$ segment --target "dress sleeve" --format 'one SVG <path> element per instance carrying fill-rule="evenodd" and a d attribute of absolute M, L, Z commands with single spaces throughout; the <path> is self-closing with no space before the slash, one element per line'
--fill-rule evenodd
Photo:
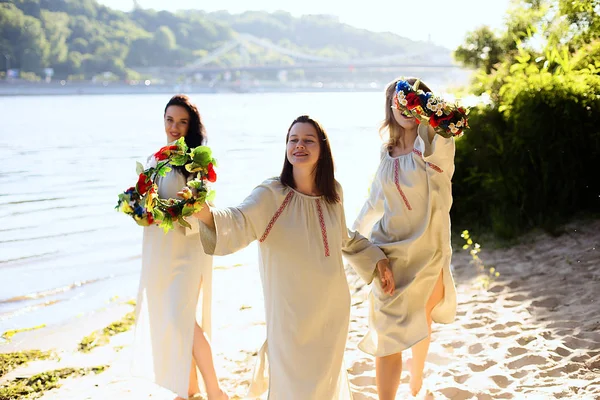
<path fill-rule="evenodd" d="M 428 124 L 423 123 L 418 126 L 418 133 L 424 144 L 423 159 L 427 162 L 437 166 L 448 179 L 452 178 L 454 170 L 454 165 L 455 147 L 454 138 L 446 138 L 436 133 L 430 143 L 428 133 Z"/>
<path fill-rule="evenodd" d="M 369 236 L 375 223 L 380 219 L 381 219 L 384 213 L 384 197 L 381 182 L 379 177 L 379 173 L 377 173 L 372 182 L 369 191 L 369 195 L 362 208 L 355 220 L 351 229 L 358 232 L 364 236 Z"/>
<path fill-rule="evenodd" d="M 340 186 L 338 184 L 338 190 L 340 194 L 341 204 L 340 206 L 341 210 L 342 248 L 342 254 L 348 261 L 353 268 L 366 283 L 370 284 L 375 274 L 377 261 L 387 258 L 382 250 L 371 242 L 358 232 L 347 228 L 343 204 L 343 194 Z"/>
<path fill-rule="evenodd" d="M 267 210 L 274 207 L 275 201 L 273 193 L 264 183 L 255 188 L 252 192 L 241 204 L 236 207 L 220 208 L 212 208 L 212 213 L 215 224 L 215 230 L 211 229 L 199 221 L 200 236 L 205 252 L 210 255 L 227 255 L 235 252 L 245 247 L 258 238 L 260 228 L 265 229 L 264 216 L 268 215 Z"/>

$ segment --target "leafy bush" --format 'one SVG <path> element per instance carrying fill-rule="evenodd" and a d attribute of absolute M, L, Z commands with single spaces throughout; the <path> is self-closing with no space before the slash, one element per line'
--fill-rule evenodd
<path fill-rule="evenodd" d="M 454 192 L 453 219 L 474 226 L 490 227 L 498 236 L 506 238 L 512 237 L 531 227 L 542 227 L 551 232 L 561 223 L 578 212 L 600 212 L 600 183 L 597 162 L 600 157 L 600 76 L 576 72 L 555 74 L 545 71 L 532 72 L 527 67 L 506 78 L 500 91 L 501 103 L 498 108 L 482 107 L 474 109 L 470 117 L 471 132 L 457 141 L 456 171 L 454 179 Z"/>

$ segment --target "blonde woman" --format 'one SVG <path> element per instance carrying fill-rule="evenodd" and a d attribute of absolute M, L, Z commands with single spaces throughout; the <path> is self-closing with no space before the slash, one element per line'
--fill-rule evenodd
<path fill-rule="evenodd" d="M 419 124 L 415 118 L 395 108 L 396 86 L 406 84 L 415 85 L 417 79 L 391 81 L 385 92 L 385 118 L 381 130 L 389 136 L 380 154 L 380 164 L 370 190 L 370 194 L 355 222 L 353 228 L 379 246 L 389 258 L 395 281 L 395 293 L 391 296 L 384 294 L 378 282 L 374 282 L 370 296 L 369 330 L 359 345 L 360 349 L 376 357 L 376 382 L 380 400 L 391 400 L 395 398 L 399 386 L 402 367 L 402 351 L 411 348 L 412 354 L 410 389 L 414 396 L 421 390 L 425 360 L 429 349 L 432 321 L 449 324 L 455 318 L 456 306 L 455 287 L 450 269 L 451 256 L 449 211 L 452 203 L 451 180 L 454 169 L 454 138 L 447 139 L 439 135 L 426 123 Z M 418 88 L 427 92 L 432 92 L 422 81 Z"/>

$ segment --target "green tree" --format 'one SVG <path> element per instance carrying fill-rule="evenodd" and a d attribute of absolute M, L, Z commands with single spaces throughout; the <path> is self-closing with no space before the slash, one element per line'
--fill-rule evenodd
<path fill-rule="evenodd" d="M 579 42 L 589 43 L 600 38 L 600 0 L 559 0 L 559 12 L 566 17 L 571 25 L 572 31 L 574 35 L 574 39 Z"/>
<path fill-rule="evenodd" d="M 67 40 L 71 32 L 68 26 L 69 17 L 66 13 L 50 12 L 46 10 L 41 10 L 41 18 L 42 26 L 48 41 L 50 49 L 49 60 L 48 59 L 50 65 L 59 64 L 66 61 L 68 54 Z"/>
<path fill-rule="evenodd" d="M 454 57 L 465 66 L 477 69 L 482 68 L 486 74 L 490 73 L 502 59 L 504 51 L 501 39 L 487 26 L 482 26 L 475 31 L 468 34 L 463 45 L 459 46 L 454 53 Z"/>
<path fill-rule="evenodd" d="M 153 39 L 153 44 L 155 45 L 156 49 L 167 52 L 174 49 L 176 46 L 176 39 L 174 34 L 169 27 L 165 26 L 161 26 L 154 34 Z"/>
<path fill-rule="evenodd" d="M 82 53 L 87 53 L 89 48 L 89 43 L 84 38 L 78 37 L 71 42 L 69 48 L 72 51 Z"/>
<path fill-rule="evenodd" d="M 32 16 L 39 19 L 41 15 L 41 6 L 39 0 L 2 0 L 0 3 L 12 3 L 18 8 L 26 15 Z"/>
<path fill-rule="evenodd" d="M 11 59 L 10 67 L 19 68 L 25 71 L 38 72 L 43 68 L 48 66 L 48 57 L 50 52 L 50 48 L 39 20 L 33 17 L 26 15 L 12 4 L 2 3 L 0 6 L 0 31 L 2 39 L 0 43 L 3 53 Z"/>
<path fill-rule="evenodd" d="M 470 89 L 477 94 L 488 93 L 492 100 L 491 106 L 477 106 L 470 115 L 471 132 L 457 141 L 456 171 L 453 181 L 453 193 L 456 200 L 453 206 L 453 218 L 464 223 L 480 223 L 501 236 L 512 237 L 530 228 L 539 227 L 555 233 L 557 226 L 578 212 L 600 212 L 597 196 L 600 186 L 593 174 L 595 161 L 600 155 L 600 42 L 597 37 L 599 1 L 535 0 L 513 1 L 503 32 L 491 36 L 489 29 L 480 30 L 468 36 L 465 44 L 455 52 L 456 57 L 466 65 L 480 68 Z M 498 49 L 496 63 L 480 62 L 480 50 L 492 42 Z"/>

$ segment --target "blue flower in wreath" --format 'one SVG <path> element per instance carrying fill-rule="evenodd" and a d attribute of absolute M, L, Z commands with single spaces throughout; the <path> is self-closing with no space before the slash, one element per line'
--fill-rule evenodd
<path fill-rule="evenodd" d="M 422 92 L 424 93 L 419 93 L 418 96 L 419 96 L 421 100 L 421 104 L 426 105 L 428 105 L 427 104 L 429 100 L 433 95 L 431 92 Z"/>
<path fill-rule="evenodd" d="M 134 214 L 140 217 L 142 217 L 144 213 L 144 208 L 139 205 L 138 205 L 133 209 Z"/>
<path fill-rule="evenodd" d="M 398 93 L 401 91 L 406 94 L 407 93 L 410 91 L 412 91 L 412 87 L 410 84 L 410 83 L 405 80 L 401 80 L 397 82 L 396 87 L 396 93 Z"/>

